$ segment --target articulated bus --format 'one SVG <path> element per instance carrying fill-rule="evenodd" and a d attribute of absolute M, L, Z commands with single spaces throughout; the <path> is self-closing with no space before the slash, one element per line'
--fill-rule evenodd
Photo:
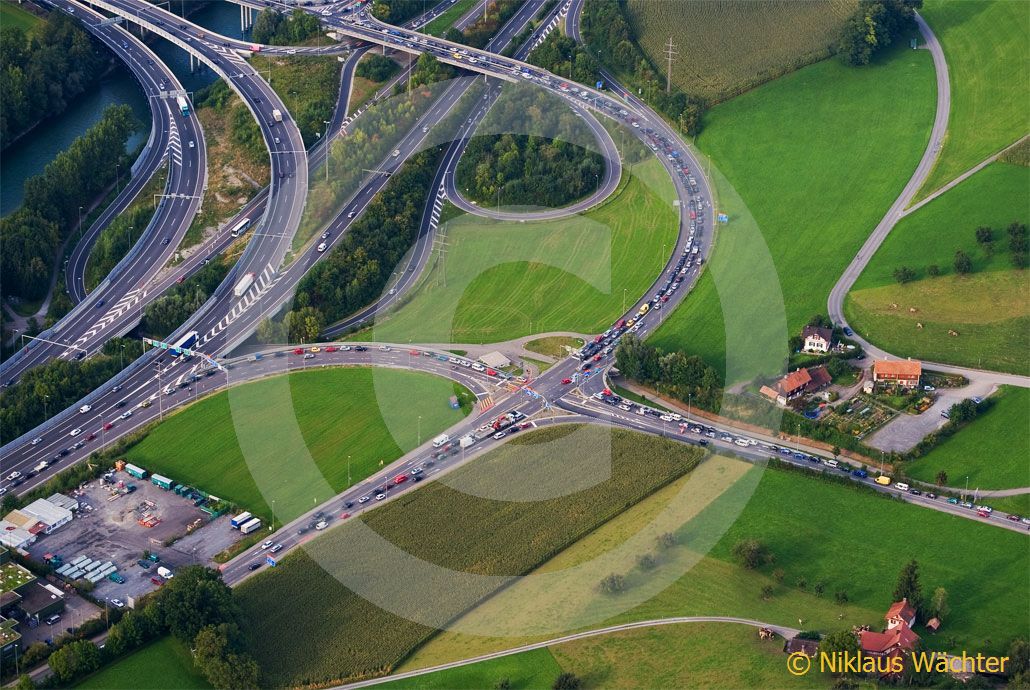
<path fill-rule="evenodd" d="M 197 343 L 199 336 L 197 331 L 191 331 L 186 334 L 171 348 L 170 352 L 173 356 L 178 357 L 183 355 L 182 350 L 191 348 Z"/>
<path fill-rule="evenodd" d="M 233 228 L 231 232 L 231 237 L 238 237 L 248 229 L 251 223 L 251 219 L 245 218 L 240 221 Z"/>

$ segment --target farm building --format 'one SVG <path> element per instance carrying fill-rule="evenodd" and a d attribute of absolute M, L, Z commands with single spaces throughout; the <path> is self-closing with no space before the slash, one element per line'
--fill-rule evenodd
<path fill-rule="evenodd" d="M 824 366 L 801 368 L 784 376 L 772 386 L 762 386 L 759 393 L 781 405 L 786 405 L 791 401 L 803 395 L 817 392 L 830 384 L 832 379 Z"/>
<path fill-rule="evenodd" d="M 873 384 L 895 385 L 914 389 L 919 383 L 921 375 L 921 362 L 917 360 L 910 360 L 892 361 L 880 360 L 873 363 Z"/>
<path fill-rule="evenodd" d="M 890 657 L 899 656 L 912 651 L 921 638 L 911 629 L 916 621 L 916 611 L 905 599 L 901 601 L 893 603 L 884 617 L 888 626 L 882 633 L 863 629 L 859 634 L 859 645 L 862 652 L 875 657 Z"/>
<path fill-rule="evenodd" d="M 826 353 L 832 348 L 832 329 L 813 326 L 805 326 L 801 335 L 803 342 L 803 351 L 815 353 Z"/>

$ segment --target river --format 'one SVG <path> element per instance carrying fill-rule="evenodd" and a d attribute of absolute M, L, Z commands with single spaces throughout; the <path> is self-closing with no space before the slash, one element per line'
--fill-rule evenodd
<path fill-rule="evenodd" d="M 99 121 L 105 108 L 113 104 L 128 104 L 145 127 L 128 141 L 128 150 L 134 150 L 149 137 L 150 114 L 146 99 L 136 80 L 119 62 L 119 66 L 93 88 L 78 98 L 61 114 L 43 123 L 0 155 L 0 215 L 7 215 L 22 203 L 24 183 L 28 178 L 39 174 L 58 154 Z M 205 66 L 191 74 L 187 53 L 164 40 L 150 41 L 151 48 L 176 74 L 188 91 L 193 92 L 214 81 L 218 77 Z M 241 37 L 238 5 L 227 2 L 214 2 L 192 14 L 190 20 L 215 32 L 234 37 Z M 182 2 L 172 2 L 172 10 L 179 13 Z"/>

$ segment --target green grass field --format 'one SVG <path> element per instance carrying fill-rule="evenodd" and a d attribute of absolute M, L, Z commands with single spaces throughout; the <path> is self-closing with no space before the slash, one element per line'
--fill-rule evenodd
<path fill-rule="evenodd" d="M 1030 315 L 1027 308 L 1030 298 L 1030 284 L 1024 271 L 993 271 L 964 277 L 952 276 L 925 279 L 902 285 L 889 285 L 850 293 L 845 304 L 845 313 L 852 326 L 871 342 L 896 355 L 1022 374 L 1030 373 L 1026 353 L 1030 347 Z"/>
<path fill-rule="evenodd" d="M 828 685 L 830 680 L 813 674 L 800 679 L 786 672 L 781 638 L 760 641 L 754 628 L 730 624 L 688 623 L 641 630 L 623 631 L 566 643 L 434 673 L 412 679 L 389 682 L 376 686 L 389 689 L 414 688 L 440 689 L 491 688 L 507 678 L 515 690 L 547 690 L 560 672 L 567 671 L 579 677 L 587 689 L 600 688 L 731 688 L 754 687 L 777 688 L 811 688 L 813 684 Z"/>
<path fill-rule="evenodd" d="M 828 2 L 793 2 L 778 0 L 757 3 L 738 0 L 694 0 L 690 2 L 655 2 L 651 0 L 629 0 L 628 13 L 639 44 L 653 63 L 664 69 L 666 64 L 665 49 L 671 36 L 677 53 L 673 65 L 673 81 L 683 91 L 715 101 L 721 101 L 827 56 L 845 19 L 857 4 L 856 0 L 832 0 Z M 689 37 L 676 31 L 675 27 L 691 27 Z"/>
<path fill-rule="evenodd" d="M 1030 98 L 1030 17 L 1023 3 L 998 0 L 975 2 L 956 2 L 949 0 L 927 0 L 920 12 L 941 42 L 949 68 L 952 101 L 947 138 L 937 164 L 920 193 L 924 196 L 945 184 L 984 159 L 1030 132 L 1030 120 L 1026 105 Z"/>
<path fill-rule="evenodd" d="M 274 499 L 276 519 L 287 520 L 311 508 L 315 499 L 323 501 L 348 486 L 348 457 L 351 480 L 357 483 L 417 444 L 419 432 L 423 441 L 461 420 L 464 412 L 452 410 L 447 403 L 457 384 L 428 374 L 387 369 L 331 368 L 250 383 L 213 395 L 168 418 L 126 454 L 126 459 L 149 470 L 198 487 L 262 516 L 270 516 L 269 502 Z M 309 452 L 314 465 L 302 463 Z"/>
<path fill-rule="evenodd" d="M 113 663 L 75 686 L 85 690 L 206 690 L 212 687 L 194 665 L 190 651 L 184 644 L 171 637 L 165 637 Z"/>
<path fill-rule="evenodd" d="M 415 296 L 393 315 L 380 319 L 375 326 L 375 339 L 397 342 L 496 342 L 534 333 L 568 330 L 589 333 L 604 331 L 622 310 L 624 298 L 629 304 L 646 289 L 663 266 L 677 235 L 677 218 L 671 203 L 674 195 L 667 174 L 655 159 L 629 167 L 619 190 L 602 205 L 582 215 L 553 221 L 519 223 L 497 222 L 469 215 L 452 221 L 445 226 L 446 255 L 442 260 L 438 250 Z"/>
<path fill-rule="evenodd" d="M 1004 386 L 990 397 L 996 403 L 984 416 L 976 420 L 967 428 L 949 438 L 925 456 L 906 465 L 906 472 L 914 478 L 929 482 L 934 482 L 937 472 L 944 470 L 948 476 L 948 486 L 963 487 L 968 476 L 970 488 L 997 489 L 1025 487 L 1030 486 L 1030 430 L 1026 421 L 1030 418 L 1030 389 Z"/>
<path fill-rule="evenodd" d="M 525 573 L 670 481 L 696 467 L 702 452 L 661 439 L 590 427 L 554 427 L 526 434 L 448 474 L 445 480 L 431 483 L 308 543 L 303 551 L 284 558 L 278 566 L 247 581 L 238 590 L 248 622 L 252 651 L 263 665 L 264 683 L 277 685 L 324 684 L 334 680 L 385 674 L 434 633 L 428 621 L 446 622 L 518 574 Z M 541 494 L 552 490 L 554 458 L 562 458 L 562 476 L 584 478 L 582 490 Z M 383 538 L 403 553 L 403 562 L 395 561 Z M 499 490 L 503 496 L 524 495 L 528 500 L 494 500 Z M 390 611 L 375 606 L 368 598 L 389 603 Z M 444 569 L 425 571 L 426 561 Z"/>
<path fill-rule="evenodd" d="M 715 367 L 724 368 L 726 332 L 731 334 L 735 348 L 754 341 L 768 351 L 776 338 L 786 355 L 786 335 L 798 332 L 813 314 L 825 313 L 828 292 L 911 175 L 925 146 L 933 114 L 934 84 L 930 56 L 922 52 L 897 49 L 872 66 L 856 70 L 831 59 L 799 70 L 712 109 L 697 144 L 712 160 L 720 210 L 729 213 L 730 223 L 722 228 L 708 271 L 694 291 L 652 338 L 657 346 L 700 354 Z M 778 289 L 782 290 L 788 334 L 769 332 L 770 308 L 752 315 L 742 306 Z M 766 285 L 761 263 L 770 255 L 780 285 Z M 721 312 L 728 306 L 740 315 L 725 324 Z M 753 248 L 764 240 L 769 253 Z"/>
<path fill-rule="evenodd" d="M 19 7 L 14 2 L 2 2 L 0 5 L 0 27 L 19 27 L 26 31 L 34 27 L 39 24 L 41 20 L 36 16 Z"/>
<path fill-rule="evenodd" d="M 475 4 L 479 0 L 458 0 L 440 15 L 427 24 L 422 30 L 425 33 L 438 37 L 442 37 L 451 26 Z"/>
<path fill-rule="evenodd" d="M 1030 222 L 1030 168 L 999 162 L 991 165 L 902 220 L 894 228 L 857 281 L 844 306 L 850 324 L 873 343 L 897 354 L 1002 371 L 1025 373 L 1029 370 L 1024 353 L 1030 345 L 1030 285 L 1025 272 L 1012 269 L 1005 228 L 1014 221 Z M 974 230 L 983 224 L 994 229 L 996 248 L 988 252 L 977 244 Z M 955 253 L 961 249 L 973 259 L 974 273 L 957 277 L 953 265 Z M 917 281 L 898 285 L 892 272 L 903 265 L 915 271 Z M 939 266 L 941 277 L 929 277 L 928 266 Z"/>
<path fill-rule="evenodd" d="M 1013 637 L 1024 634 L 1030 599 L 1027 589 L 1012 586 L 1023 580 L 1030 561 L 1024 535 L 891 500 L 796 473 L 755 468 L 734 460 L 712 458 L 692 473 L 642 501 L 539 568 L 536 573 L 564 570 L 592 560 L 630 539 L 668 511 L 693 479 L 705 479 L 694 491 L 711 492 L 708 486 L 722 481 L 723 489 L 703 510 L 689 515 L 675 531 L 678 544 L 659 554 L 659 566 L 648 573 L 626 569 L 627 597 L 638 588 L 654 594 L 643 602 L 604 621 L 609 624 L 684 615 L 716 615 L 745 617 L 795 627 L 831 631 L 857 624 L 881 626 L 899 570 L 911 558 L 918 560 L 924 594 L 941 585 L 947 589 L 952 610 L 939 636 L 923 636 L 928 648 L 945 648 L 953 637 L 956 649 L 1001 651 Z M 534 634 L 517 637 L 485 637 L 459 632 L 464 627 L 502 615 L 528 621 L 545 618 L 571 595 L 568 590 L 541 591 L 519 582 L 483 603 L 452 626 L 457 630 L 439 633 L 397 670 L 408 671 L 554 637 Z M 761 539 L 775 556 L 775 563 L 750 572 L 739 567 L 731 557 L 732 545 L 745 538 Z M 595 589 L 575 594 L 580 610 L 604 605 L 605 597 Z M 846 591 L 850 602 L 841 607 L 833 599 L 835 591 Z M 774 587 L 772 597 L 763 600 L 760 592 L 765 584 Z M 782 583 L 772 577 L 774 568 L 784 570 Z M 728 481 L 716 472 L 737 474 L 737 481 Z M 970 577 L 988 571 L 991 577 Z M 712 543 L 710 551 L 696 549 Z M 664 577 L 676 578 L 666 586 Z M 815 593 L 820 582 L 824 593 Z"/>
<path fill-rule="evenodd" d="M 937 264 L 943 276 L 955 274 L 953 263 L 956 250 L 965 251 L 973 259 L 974 272 L 1010 270 L 1011 265 L 1005 228 L 1014 221 L 1030 223 L 1030 168 L 1004 163 L 993 163 L 928 204 L 900 220 L 882 244 L 855 284 L 854 290 L 894 284 L 893 271 L 902 265 L 915 269 L 917 278 L 927 278 L 927 266 Z M 983 224 L 995 230 L 995 248 L 992 254 L 980 249 L 975 239 L 975 229 Z"/>
<path fill-rule="evenodd" d="M 584 343 L 582 339 L 563 336 L 552 336 L 529 341 L 525 345 L 525 349 L 534 352 L 556 358 L 563 358 L 567 356 L 568 352 L 566 348 L 570 347 L 576 349 L 582 347 Z"/>

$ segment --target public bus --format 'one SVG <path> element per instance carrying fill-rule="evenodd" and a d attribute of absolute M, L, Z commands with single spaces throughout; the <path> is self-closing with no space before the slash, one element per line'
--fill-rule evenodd
<path fill-rule="evenodd" d="M 235 225 L 231 231 L 231 237 L 239 237 L 243 233 L 249 228 L 252 220 L 248 218 L 244 218 Z"/>
<path fill-rule="evenodd" d="M 198 331 L 190 331 L 182 337 L 179 341 L 175 343 L 171 350 L 171 355 L 178 357 L 183 355 L 182 350 L 192 348 L 198 342 L 199 336 Z"/>

